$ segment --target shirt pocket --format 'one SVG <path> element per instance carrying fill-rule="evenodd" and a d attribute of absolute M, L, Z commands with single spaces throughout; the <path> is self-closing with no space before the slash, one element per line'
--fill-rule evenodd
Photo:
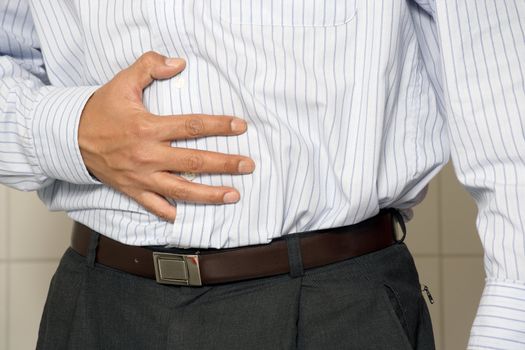
<path fill-rule="evenodd" d="M 258 26 L 291 27 L 303 28 L 312 27 L 333 27 L 345 24 L 353 20 L 357 13 L 359 0 L 303 0 L 299 1 L 289 0 L 276 0 L 272 1 L 262 0 L 253 0 L 249 1 L 241 0 L 213 0 L 211 3 L 212 13 L 219 18 L 221 22 L 237 25 Z"/>

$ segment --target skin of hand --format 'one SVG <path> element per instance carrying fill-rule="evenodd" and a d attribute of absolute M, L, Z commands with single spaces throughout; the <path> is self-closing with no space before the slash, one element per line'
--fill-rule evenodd
<path fill-rule="evenodd" d="M 191 182 L 176 174 L 184 172 L 226 174 L 248 174 L 254 172 L 255 164 L 249 157 L 191 149 L 171 147 L 171 141 L 213 136 L 234 136 L 243 134 L 248 127 L 244 120 L 231 116 L 216 116 L 199 114 L 168 116 L 158 116 L 148 112 L 142 102 L 142 91 L 155 80 L 170 79 L 185 69 L 185 60 L 176 58 L 167 58 L 155 52 L 147 52 L 137 59 L 132 65 L 116 74 L 114 78 L 94 92 L 84 107 L 80 120 L 78 135 L 80 151 L 87 169 L 100 181 L 127 195 L 139 203 L 147 210 L 165 220 L 174 221 L 176 216 L 176 208 L 165 199 L 172 198 L 177 201 L 211 204 L 224 204 L 237 202 L 241 196 L 235 188 L 220 186 L 209 186 Z"/>

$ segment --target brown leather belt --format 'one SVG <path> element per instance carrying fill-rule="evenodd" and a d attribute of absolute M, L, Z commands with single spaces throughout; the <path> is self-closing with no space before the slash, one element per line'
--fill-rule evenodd
<path fill-rule="evenodd" d="M 290 271 L 286 236 L 266 244 L 237 248 L 219 249 L 208 249 L 190 254 L 174 254 L 120 243 L 100 234 L 95 261 L 106 266 L 139 276 L 155 279 L 160 283 L 196 286 L 244 280 L 288 273 Z M 355 225 L 296 234 L 298 238 L 304 270 L 341 261 L 385 248 L 395 243 L 394 216 L 391 211 L 382 211 L 376 216 Z M 87 256 L 92 236 L 96 232 L 79 223 L 74 223 L 71 246 L 80 255 Z"/>

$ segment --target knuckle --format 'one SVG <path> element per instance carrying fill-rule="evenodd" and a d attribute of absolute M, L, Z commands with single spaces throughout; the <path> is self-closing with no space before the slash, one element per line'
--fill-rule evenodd
<path fill-rule="evenodd" d="M 105 85 L 110 85 L 109 83 L 113 83 L 112 85 L 114 85 L 116 81 L 117 82 L 121 82 L 125 79 L 128 73 L 129 75 L 130 67 L 128 67 L 116 73 L 114 77 Z M 98 90 L 94 92 L 96 93 Z"/>
<path fill-rule="evenodd" d="M 116 184 L 111 184 L 119 191 L 125 195 L 133 199 L 137 202 L 142 205 L 141 201 L 141 197 L 139 193 L 138 195 L 135 190 L 136 189 L 131 186 L 126 184 L 125 186 L 124 184 L 120 185 L 119 183 L 114 183 Z"/>
<path fill-rule="evenodd" d="M 145 119 L 140 119 L 142 120 L 138 120 L 130 125 L 131 133 L 132 131 L 132 136 L 137 138 L 141 140 L 144 139 L 149 139 L 153 137 L 156 133 L 156 128 L 155 124 L 150 122 Z"/>
<path fill-rule="evenodd" d="M 150 187 L 151 181 L 149 178 L 148 174 L 143 173 L 145 172 L 136 171 L 137 168 L 136 163 L 134 167 L 130 167 L 130 169 L 127 174 L 126 184 L 128 187 L 141 188 L 146 188 Z"/>
<path fill-rule="evenodd" d="M 190 194 L 190 190 L 186 187 L 181 185 L 170 188 L 169 192 L 169 196 L 172 198 L 181 200 L 185 200 L 189 199 Z"/>
<path fill-rule="evenodd" d="M 201 119 L 197 118 L 189 118 L 185 123 L 185 128 L 187 133 L 192 136 L 198 136 L 203 134 L 205 130 L 204 122 Z"/>
<path fill-rule="evenodd" d="M 136 190 L 136 186 L 137 187 L 135 183 L 128 179 L 124 179 L 122 180 L 118 180 L 113 184 L 112 184 L 114 188 L 139 202 L 140 202 L 140 197 L 139 199 L 138 195 L 134 194 L 134 190 Z"/>
<path fill-rule="evenodd" d="M 203 161 L 201 157 L 196 155 L 191 155 L 187 157 L 186 157 L 184 161 L 185 167 L 190 171 L 197 171 L 202 169 L 203 165 Z"/>
<path fill-rule="evenodd" d="M 154 162 L 154 157 L 151 151 L 148 149 L 144 147 L 137 147 L 132 151 L 131 156 L 133 163 L 141 165 L 148 164 L 150 164 Z"/>
<path fill-rule="evenodd" d="M 223 166 L 223 170 L 226 172 L 237 172 L 238 165 L 239 161 L 232 159 L 227 159 L 226 161 L 225 159 Z"/>
<path fill-rule="evenodd" d="M 146 52 L 139 57 L 139 62 L 143 65 L 149 67 L 153 65 L 157 62 L 160 55 L 157 53 L 153 51 L 149 51 L 147 52 Z"/>

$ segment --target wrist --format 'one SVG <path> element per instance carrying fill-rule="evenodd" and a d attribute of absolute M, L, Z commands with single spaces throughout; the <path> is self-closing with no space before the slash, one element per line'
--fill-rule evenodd
<path fill-rule="evenodd" d="M 42 99 L 37 103 L 32 116 L 32 137 L 37 160 L 43 172 L 51 178 L 78 184 L 99 184 L 96 180 L 90 175 L 83 161 L 78 142 L 78 130 L 82 112 L 86 103 L 97 87 L 88 86 L 82 87 L 59 88 L 50 86 L 43 88 L 44 92 Z"/>

